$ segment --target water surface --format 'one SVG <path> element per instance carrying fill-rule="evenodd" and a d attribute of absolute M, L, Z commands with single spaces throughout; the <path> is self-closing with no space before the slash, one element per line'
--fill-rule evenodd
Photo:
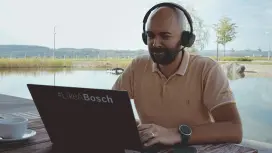
<path fill-rule="evenodd" d="M 240 112 L 243 124 L 244 134 L 244 138 L 260 141 L 264 141 L 272 143 L 272 120 L 270 116 L 272 115 L 272 78 L 250 78 L 246 77 L 242 79 L 233 79 L 233 75 L 230 79 L 230 84 L 237 102 L 238 108 Z M 30 94 L 27 88 L 26 84 L 36 84 L 53 85 L 78 87 L 93 88 L 106 89 L 110 89 L 114 83 L 118 76 L 119 75 L 114 75 L 101 70 L 62 70 L 52 69 L 49 71 L 26 70 L 8 71 L 0 71 L 0 93 L 10 95 L 32 99 Z"/>

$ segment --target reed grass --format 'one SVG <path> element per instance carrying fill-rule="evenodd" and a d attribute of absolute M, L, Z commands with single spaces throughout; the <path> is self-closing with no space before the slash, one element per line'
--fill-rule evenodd
<path fill-rule="evenodd" d="M 260 61 L 267 61 L 267 57 L 234 57 L 227 56 L 223 57 L 219 57 L 219 60 L 222 61 L 257 61 L 255 60 Z M 217 59 L 216 56 L 212 56 L 209 58 L 216 59 Z"/>
<path fill-rule="evenodd" d="M 63 59 L 41 58 L 8 58 L 0 58 L 0 68 L 4 68 L 8 69 L 10 68 L 14 69 L 23 68 L 81 68 L 102 69 L 111 69 L 116 67 L 125 68 L 131 63 L 132 59 L 133 58 L 104 58 L 96 59 L 98 58 L 80 59 Z M 266 58 L 260 57 L 220 57 L 220 59 L 219 63 L 234 62 L 236 62 L 240 64 L 253 64 L 268 65 L 272 65 L 272 59 L 271 61 L 263 60 Z M 209 58 L 216 59 L 216 57 L 215 57 L 211 57 Z"/>
<path fill-rule="evenodd" d="M 17 58 L 13 59 L 5 58 L 1 58 L 0 61 L 0 68 L 50 68 L 67 67 L 72 67 L 72 60 L 66 59 L 61 59 L 43 58 Z"/>

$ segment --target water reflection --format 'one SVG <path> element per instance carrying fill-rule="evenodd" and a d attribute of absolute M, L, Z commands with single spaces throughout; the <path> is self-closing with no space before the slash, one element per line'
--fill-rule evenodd
<path fill-rule="evenodd" d="M 245 77 L 245 73 L 238 73 L 236 68 L 226 71 L 225 71 L 230 80 L 230 84 L 236 98 L 238 107 L 240 112 L 243 123 L 244 135 L 245 138 L 272 143 L 272 135 L 268 134 L 272 129 L 272 121 L 271 117 L 272 107 L 272 78 L 252 78 L 251 74 L 247 71 Z M 31 96 L 25 84 L 33 83 L 31 84 L 40 84 L 51 85 L 55 84 L 61 86 L 82 87 L 87 88 L 110 89 L 119 75 L 108 73 L 104 70 L 78 69 L 69 69 L 64 69 L 0 69 L 0 93 L 10 95 L 31 99 Z"/>
<path fill-rule="evenodd" d="M 0 76 L 19 75 L 17 76 L 40 76 L 48 74 L 50 75 L 60 73 L 72 73 L 73 69 L 71 68 L 17 68 L 13 68 L 11 69 L 0 69 Z"/>
<path fill-rule="evenodd" d="M 231 80 L 235 80 L 243 78 L 245 78 L 245 76 L 246 76 L 244 72 L 240 73 L 229 72 L 227 75 L 230 81 Z"/>
<path fill-rule="evenodd" d="M 272 135 L 268 134 L 272 129 L 272 121 L 271 117 L 272 109 L 272 78 L 246 78 L 242 79 L 236 80 L 231 81 L 231 87 L 234 93 L 234 95 L 237 101 L 237 105 L 242 119 L 243 125 L 243 129 L 244 137 L 250 139 L 267 142 L 272 143 Z"/>
<path fill-rule="evenodd" d="M 82 69 L 76 68 L 78 69 L 70 68 L 18 68 L 6 69 L 0 68 L 0 76 L 18 75 L 19 76 L 32 76 L 36 77 L 45 75 L 49 75 L 61 73 L 70 74 L 77 70 L 88 70 L 92 71 L 92 69 Z M 229 65 L 224 67 L 223 65 L 222 67 L 225 73 L 230 80 L 234 80 L 244 78 L 246 76 L 243 70 L 242 72 L 237 70 L 237 65 L 231 64 Z M 114 75 L 118 75 L 122 74 L 123 71 L 120 71 L 106 70 L 107 73 Z"/>

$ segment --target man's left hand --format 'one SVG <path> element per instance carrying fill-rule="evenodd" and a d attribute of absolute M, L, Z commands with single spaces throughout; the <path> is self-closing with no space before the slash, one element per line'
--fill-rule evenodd
<path fill-rule="evenodd" d="M 180 142 L 180 136 L 177 130 L 172 129 L 168 129 L 158 125 L 152 124 L 140 124 L 138 127 L 139 132 L 142 143 L 147 147 L 158 143 L 165 145 L 173 145 L 176 143 Z"/>

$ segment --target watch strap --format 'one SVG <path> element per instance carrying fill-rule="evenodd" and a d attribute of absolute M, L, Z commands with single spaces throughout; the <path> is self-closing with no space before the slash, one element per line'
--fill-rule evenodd
<path fill-rule="evenodd" d="M 190 129 L 188 130 L 191 130 L 189 126 L 185 125 L 180 125 L 179 127 L 179 131 L 181 139 L 181 143 L 179 144 L 183 145 L 187 145 L 189 141 L 191 135 L 188 135 L 184 134 L 184 130 L 183 132 L 181 127 L 184 126 L 188 128 Z"/>
<path fill-rule="evenodd" d="M 182 134 L 181 135 L 181 145 L 187 145 L 190 137 L 186 135 Z"/>

